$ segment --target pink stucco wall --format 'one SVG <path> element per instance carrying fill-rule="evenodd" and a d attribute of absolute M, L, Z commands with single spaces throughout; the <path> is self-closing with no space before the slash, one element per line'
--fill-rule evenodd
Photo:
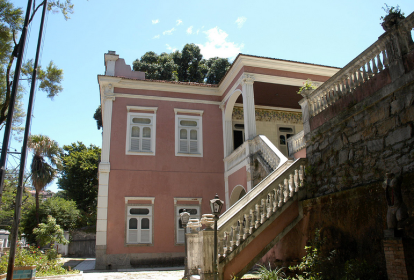
<path fill-rule="evenodd" d="M 184 245 L 175 245 L 175 239 L 174 198 L 202 198 L 201 213 L 210 213 L 209 201 L 218 193 L 220 197 L 224 198 L 224 175 L 221 109 L 216 105 L 201 104 L 182 102 L 176 102 L 117 97 L 113 104 L 113 113 L 111 131 L 110 160 L 111 168 L 109 181 L 108 208 L 107 254 L 140 253 L 157 253 L 184 252 Z M 127 106 L 139 106 L 158 107 L 156 115 L 156 156 L 132 155 L 126 155 Z M 175 156 L 175 117 L 174 108 L 200 110 L 205 110 L 202 117 L 203 137 L 203 157 L 185 157 Z M 126 235 L 126 218 L 125 199 L 127 197 L 155 197 L 153 212 L 153 245 L 125 245 Z"/>
<path fill-rule="evenodd" d="M 299 152 L 294 153 L 294 157 L 295 159 L 302 158 L 306 158 L 306 148 L 304 148 L 298 151 Z"/>
<path fill-rule="evenodd" d="M 242 168 L 230 175 L 229 174 L 228 181 L 229 197 L 231 197 L 231 194 L 234 188 L 238 185 L 239 185 L 243 186 L 247 193 L 247 177 L 246 168 L 244 165 Z"/>

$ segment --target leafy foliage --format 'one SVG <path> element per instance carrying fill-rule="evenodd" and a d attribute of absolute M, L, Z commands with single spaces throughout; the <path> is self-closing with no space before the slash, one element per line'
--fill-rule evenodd
<path fill-rule="evenodd" d="M 259 265 L 259 269 L 258 271 L 260 276 L 260 280 L 283 280 L 287 279 L 286 276 L 287 275 L 283 272 L 283 268 L 280 268 L 276 267 L 273 271 L 269 262 L 269 268 L 268 270 L 265 266 Z"/>
<path fill-rule="evenodd" d="M 301 87 L 297 93 L 297 94 L 301 94 L 302 91 L 306 90 L 310 90 L 318 88 L 312 83 L 312 80 L 308 79 L 303 83 L 305 85 Z"/>
<path fill-rule="evenodd" d="M 158 55 L 154 52 L 150 51 L 144 54 L 140 59 L 136 59 L 133 63 L 133 67 L 134 71 L 141 71 L 146 73 L 146 79 L 162 80 L 173 81 L 190 82 L 218 84 L 230 67 L 230 63 L 227 58 L 220 58 L 216 57 L 204 60 L 199 47 L 194 44 L 186 44 L 180 53 L 178 50 L 170 54 L 164 53 Z"/>
<path fill-rule="evenodd" d="M 75 202 L 70 200 L 66 200 L 63 198 L 54 196 L 41 202 L 39 206 L 39 219 L 40 223 L 47 223 L 47 217 L 50 215 L 56 219 L 56 223 L 60 225 L 64 230 L 69 230 L 73 229 L 77 227 L 78 220 L 80 219 L 80 212 L 77 208 Z M 33 205 L 24 216 L 22 214 L 22 231 L 26 236 L 28 241 L 32 243 L 35 241 L 35 236 L 33 233 L 33 229 L 37 227 L 36 216 L 36 209 Z"/>
<path fill-rule="evenodd" d="M 76 273 L 80 273 L 77 270 L 69 271 L 62 267 L 62 263 L 56 259 L 50 259 L 42 252 L 36 247 L 22 248 L 19 245 L 16 250 L 15 261 L 15 266 L 27 266 L 36 265 L 36 276 L 62 275 L 67 274 Z M 6 273 L 8 264 L 9 252 L 7 252 L 0 260 L 0 274 Z"/>
<path fill-rule="evenodd" d="M 50 244 L 50 248 L 47 253 L 49 260 L 57 258 L 57 252 L 54 248 L 55 243 L 59 243 L 65 245 L 69 243 L 64 236 L 64 232 L 58 224 L 56 224 L 56 219 L 49 214 L 47 218 L 47 223 L 40 223 L 37 228 L 33 228 L 33 233 L 37 238 L 41 246 L 45 246 Z"/>
<path fill-rule="evenodd" d="M 93 116 L 93 117 L 96 121 L 97 125 L 97 128 L 98 130 L 102 128 L 103 126 L 102 118 L 101 105 L 99 105 L 99 106 L 96 110 Z"/>
<path fill-rule="evenodd" d="M 385 16 L 381 16 L 380 19 L 381 20 L 385 21 L 388 16 L 394 16 L 401 19 L 404 18 L 404 14 L 401 10 L 398 4 L 396 7 L 392 6 L 388 6 L 385 2 L 384 4 L 386 6 L 381 8 L 386 12 L 386 14 Z"/>
<path fill-rule="evenodd" d="M 87 147 L 81 142 L 77 142 L 63 147 L 64 153 L 61 154 L 62 166 L 61 175 L 58 181 L 59 188 L 64 191 L 62 196 L 76 202 L 77 206 L 82 212 L 82 216 L 85 217 L 84 225 L 94 225 L 96 220 L 97 195 L 98 189 L 98 167 L 100 160 L 101 150 L 98 146 L 91 145 Z"/>
<path fill-rule="evenodd" d="M 4 187 L 2 197 L 2 201 L 0 213 L 0 223 L 4 229 L 11 230 L 12 223 L 14 217 L 15 203 L 17 188 L 17 178 L 8 172 L 4 181 Z M 33 207 L 34 207 L 35 201 L 34 197 L 28 192 L 26 187 L 24 189 L 22 200 L 22 216 L 26 215 L 27 212 Z"/>

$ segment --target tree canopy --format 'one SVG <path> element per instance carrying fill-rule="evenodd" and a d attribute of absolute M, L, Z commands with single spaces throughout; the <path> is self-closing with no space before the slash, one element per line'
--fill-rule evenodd
<path fill-rule="evenodd" d="M 17 8 L 8 0 L 0 0 L 0 129 L 2 129 L 6 119 L 11 96 L 12 82 L 14 73 L 12 68 L 15 58 L 13 51 L 18 49 L 18 41 L 16 37 L 22 29 L 23 21 L 23 12 L 21 8 Z M 54 64 L 51 61 L 45 69 L 39 66 L 37 78 L 40 82 L 39 87 L 40 90 L 46 92 L 48 97 L 52 98 L 62 91 L 61 82 L 63 78 L 63 71 Z M 22 99 L 23 97 L 24 88 L 19 85 L 18 93 L 16 97 L 15 109 L 12 123 L 13 129 L 20 131 L 23 129 L 19 127 L 21 125 L 25 116 Z M 49 1 L 48 6 L 48 10 L 59 11 L 62 13 L 65 19 L 69 19 L 69 15 L 73 12 L 73 5 L 70 0 Z M 33 70 L 33 60 L 28 60 L 22 65 L 21 78 L 30 82 Z M 32 20 L 36 12 L 44 2 L 41 2 L 31 13 L 30 21 Z"/>
<path fill-rule="evenodd" d="M 78 142 L 63 146 L 64 151 L 61 155 L 62 164 L 61 175 L 57 183 L 60 189 L 64 191 L 58 195 L 76 202 L 77 206 L 87 218 L 86 225 L 94 224 L 96 218 L 96 214 L 98 187 L 98 167 L 100 159 L 101 150 L 98 146 L 91 145 L 87 147 L 82 142 Z"/>
<path fill-rule="evenodd" d="M 181 51 L 176 51 L 170 54 L 162 53 L 159 55 L 152 51 L 146 52 L 140 59 L 136 59 L 133 63 L 133 67 L 134 71 L 141 71 L 146 73 L 146 79 L 163 80 L 173 81 L 190 82 L 218 84 L 224 76 L 231 65 L 227 58 L 220 58 L 216 57 L 208 59 L 209 60 L 204 59 L 198 46 L 194 44 L 186 44 Z"/>

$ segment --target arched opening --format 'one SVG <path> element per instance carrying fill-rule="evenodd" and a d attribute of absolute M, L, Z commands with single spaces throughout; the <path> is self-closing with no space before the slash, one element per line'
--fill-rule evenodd
<path fill-rule="evenodd" d="M 244 121 L 242 117 L 238 120 L 234 121 L 233 118 L 233 112 L 235 108 L 235 104 L 238 99 L 242 98 L 242 93 L 240 89 L 236 89 L 229 98 L 226 105 L 225 114 L 225 136 L 226 134 L 225 141 L 226 155 L 230 155 L 234 150 L 244 142 Z"/>
<path fill-rule="evenodd" d="M 246 191 L 243 186 L 239 185 L 233 189 L 233 190 L 230 197 L 230 206 L 231 206 L 235 203 L 246 194 Z"/>

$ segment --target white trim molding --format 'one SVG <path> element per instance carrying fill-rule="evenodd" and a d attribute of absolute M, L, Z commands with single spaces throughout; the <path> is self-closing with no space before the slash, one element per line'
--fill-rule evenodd
<path fill-rule="evenodd" d="M 203 157 L 203 135 L 202 116 L 183 115 L 175 114 L 175 156 L 194 157 Z M 187 146 L 188 144 L 187 151 L 189 152 L 180 152 L 181 146 L 180 148 L 180 143 L 186 139 L 180 139 L 180 129 L 187 129 Z M 197 126 L 192 127 L 192 126 L 185 127 L 180 125 L 180 121 L 192 121 L 197 122 Z M 197 134 L 197 139 L 193 141 L 190 137 L 190 130 L 196 130 Z M 191 144 L 195 142 L 197 140 L 197 152 L 191 152 Z M 177 110 L 182 110 L 181 108 Z"/>
<path fill-rule="evenodd" d="M 202 203 L 202 198 L 174 198 L 174 205 L 176 205 L 178 201 L 197 201 L 199 205 L 200 204 Z"/>
<path fill-rule="evenodd" d="M 151 107 L 135 106 L 127 106 L 127 111 L 130 112 L 131 110 L 142 111 L 150 111 L 154 113 L 156 113 L 158 109 L 158 107 Z"/>
<path fill-rule="evenodd" d="M 155 156 L 156 152 L 156 110 L 151 110 L 152 113 L 148 113 L 128 112 L 127 115 L 126 143 L 125 150 L 126 155 L 144 155 Z M 151 120 L 149 124 L 144 124 L 136 123 L 136 124 L 132 122 L 133 118 L 142 118 Z M 133 137 L 132 134 L 132 128 L 137 126 L 140 131 L 141 129 L 141 136 Z M 150 138 L 143 138 L 143 132 L 145 128 L 150 129 Z M 144 140 L 147 140 L 146 144 L 150 143 L 150 150 L 144 149 Z M 137 145 L 138 149 L 132 150 L 133 144 Z M 137 142 L 133 142 L 134 138 Z M 138 107 L 137 105 L 133 107 Z"/>
<path fill-rule="evenodd" d="M 128 201 L 131 200 L 138 200 L 147 201 L 151 201 L 151 204 L 154 204 L 155 200 L 155 197 L 125 197 L 125 204 L 128 204 Z"/>
<path fill-rule="evenodd" d="M 174 108 L 175 115 L 180 114 L 193 114 L 202 116 L 204 111 L 202 110 L 198 110 L 184 109 Z"/>

